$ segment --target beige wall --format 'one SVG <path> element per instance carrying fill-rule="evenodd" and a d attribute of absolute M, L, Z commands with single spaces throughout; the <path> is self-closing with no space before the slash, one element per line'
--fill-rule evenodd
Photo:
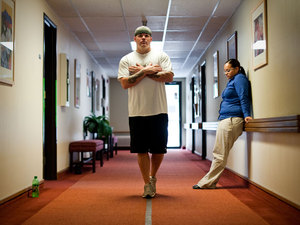
<path fill-rule="evenodd" d="M 86 95 L 86 70 L 93 71 L 99 79 L 102 72 L 101 68 L 97 65 L 93 61 L 82 46 L 65 27 L 43 0 L 16 0 L 15 27 L 15 84 L 11 87 L 0 85 L 0 106 L 1 110 L 0 125 L 0 200 L 4 199 L 30 186 L 34 175 L 37 175 L 41 180 L 43 172 L 43 163 L 42 156 L 43 152 L 42 127 L 42 98 L 43 88 L 42 84 L 43 70 L 43 17 L 45 12 L 50 19 L 57 25 L 57 66 L 59 69 L 59 53 L 66 53 L 70 59 L 71 96 L 70 107 L 57 107 L 57 172 L 67 169 L 69 160 L 68 143 L 73 140 L 82 139 L 82 121 L 85 115 L 89 115 L 91 101 Z M 79 109 L 74 107 L 74 60 L 75 56 L 81 64 L 81 104 Z M 59 101 L 60 75 L 58 70 L 57 76 L 58 92 L 58 103 Z"/>
<path fill-rule="evenodd" d="M 251 48 L 251 12 L 258 4 L 261 0 L 244 0 L 241 5 L 199 62 L 200 64 L 205 60 L 207 64 L 207 121 L 216 121 L 218 116 L 219 105 L 221 101 L 221 97 L 214 99 L 212 95 L 213 71 L 213 53 L 218 49 L 220 56 L 220 61 L 219 65 L 220 75 L 220 87 L 222 92 L 228 82 L 223 74 L 223 65 L 226 60 L 226 41 L 234 31 L 237 31 L 238 41 L 238 58 L 248 75 L 252 85 L 253 103 L 253 114 L 254 118 L 260 118 L 293 115 L 300 114 L 300 92 L 299 85 L 300 81 L 299 70 L 299 65 L 300 51 L 298 42 L 300 39 L 300 17 L 298 13 L 300 10 L 300 2 L 297 0 L 286 1 L 282 0 L 276 0 L 268 1 L 267 11 L 268 19 L 268 64 L 260 69 L 254 71 L 252 67 Z M 300 133 L 244 133 L 235 144 L 228 159 L 228 168 L 239 174 L 248 178 L 252 181 L 296 205 L 300 206 L 300 195 L 299 193 L 300 177 L 297 172 L 300 171 L 300 165 L 298 161 L 300 157 Z M 208 158 L 212 160 L 212 150 L 216 132 L 208 131 Z"/>
<path fill-rule="evenodd" d="M 110 78 L 110 112 L 111 126 L 114 127 L 114 131 L 123 131 L 121 132 L 128 131 L 129 133 L 128 110 L 128 90 L 126 90 L 122 88 L 120 82 L 116 79 L 118 78 Z"/>

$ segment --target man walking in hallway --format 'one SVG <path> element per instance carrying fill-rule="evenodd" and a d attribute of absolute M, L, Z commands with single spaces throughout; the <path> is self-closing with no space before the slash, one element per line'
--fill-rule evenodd
<path fill-rule="evenodd" d="M 142 25 L 135 30 L 134 41 L 136 42 L 137 50 L 125 55 L 121 60 L 119 65 L 118 78 L 123 88 L 128 90 L 128 99 L 129 121 L 131 144 L 131 153 L 137 153 L 138 163 L 145 185 L 142 197 L 149 198 L 155 197 L 156 191 L 156 174 L 167 151 L 168 125 L 167 102 L 165 88 L 165 82 L 173 82 L 173 73 L 170 59 L 167 54 L 161 51 L 152 50 L 150 44 L 152 40 L 152 32 L 150 28 Z"/>

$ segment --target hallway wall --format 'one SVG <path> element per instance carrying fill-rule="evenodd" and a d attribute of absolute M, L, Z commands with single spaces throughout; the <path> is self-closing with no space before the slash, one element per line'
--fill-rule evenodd
<path fill-rule="evenodd" d="M 253 118 L 262 118 L 293 115 L 300 114 L 300 86 L 299 65 L 300 51 L 298 42 L 300 38 L 300 17 L 298 13 L 300 9 L 300 2 L 296 0 L 285 1 L 277 0 L 267 1 L 268 64 L 254 72 L 252 65 L 251 32 L 251 12 L 259 4 L 260 0 L 244 0 L 236 12 L 221 31 L 207 51 L 200 59 L 199 64 L 206 60 L 207 70 L 207 121 L 217 121 L 221 97 L 213 99 L 213 53 L 217 50 L 219 51 L 220 91 L 222 92 L 228 82 L 223 72 L 223 66 L 227 58 L 226 40 L 237 30 L 238 59 L 244 68 L 252 84 L 253 108 Z M 298 174 L 300 167 L 298 160 L 300 156 L 300 133 L 244 133 L 235 144 L 228 159 L 228 168 L 295 205 L 300 206 L 300 196 L 299 192 L 300 178 Z M 212 160 L 212 150 L 215 138 L 215 131 L 208 131 L 207 149 L 208 153 L 208 159 Z M 191 75 L 186 83 L 190 83 Z M 192 138 L 187 135 L 188 140 Z M 187 147 L 191 149 L 191 144 Z"/>
<path fill-rule="evenodd" d="M 109 98 L 110 105 L 110 114 L 109 116 L 111 125 L 114 129 L 114 131 L 118 137 L 118 146 L 125 147 L 130 145 L 129 129 L 128 112 L 128 90 L 124 90 L 121 85 L 117 78 L 110 78 L 110 100 Z M 181 113 L 182 119 L 181 123 L 182 129 L 182 145 L 185 146 L 185 130 L 183 127 L 186 120 L 185 109 L 186 99 L 185 95 L 186 93 L 186 89 L 185 78 L 174 78 L 174 81 L 182 82 L 181 90 L 182 94 L 181 105 Z"/>
<path fill-rule="evenodd" d="M 91 102 L 91 98 L 86 96 L 86 71 L 94 71 L 97 78 L 103 75 L 102 70 L 92 59 L 88 54 L 86 50 L 68 30 L 65 26 L 52 11 L 44 0 L 16 0 L 15 25 L 15 67 L 14 84 L 12 87 L 0 85 L 0 106 L 1 110 L 0 125 L 0 201 L 31 186 L 33 176 L 37 175 L 40 180 L 43 176 L 43 158 L 42 119 L 43 105 L 42 107 L 43 93 L 43 20 L 44 13 L 52 20 L 57 27 L 57 96 L 59 105 L 60 92 L 59 53 L 66 53 L 70 61 L 70 107 L 65 107 L 57 106 L 57 172 L 67 169 L 69 161 L 68 145 L 70 141 L 75 140 L 82 139 L 82 123 L 84 116 L 90 115 Z M 81 99 L 80 108 L 74 108 L 74 58 L 78 59 L 81 65 Z"/>

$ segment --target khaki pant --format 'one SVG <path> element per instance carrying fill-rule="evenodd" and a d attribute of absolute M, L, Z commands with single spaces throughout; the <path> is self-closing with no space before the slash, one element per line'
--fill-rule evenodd
<path fill-rule="evenodd" d="M 237 117 L 228 118 L 223 120 L 219 122 L 217 131 L 216 136 L 215 145 L 213 151 L 213 159 L 210 170 L 198 183 L 198 186 L 202 188 L 215 188 L 218 181 L 221 175 L 224 170 L 226 165 L 229 152 L 237 138 L 242 134 L 243 130 L 243 118 Z"/>

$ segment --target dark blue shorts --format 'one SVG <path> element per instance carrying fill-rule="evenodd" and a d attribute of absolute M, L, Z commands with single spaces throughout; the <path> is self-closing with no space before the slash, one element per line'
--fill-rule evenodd
<path fill-rule="evenodd" d="M 168 114 L 158 114 L 160 115 L 148 116 L 129 117 L 130 136 L 131 138 L 130 142 L 131 148 L 131 153 L 145 153 L 149 152 L 155 154 L 165 154 L 167 151 L 168 129 Z"/>

